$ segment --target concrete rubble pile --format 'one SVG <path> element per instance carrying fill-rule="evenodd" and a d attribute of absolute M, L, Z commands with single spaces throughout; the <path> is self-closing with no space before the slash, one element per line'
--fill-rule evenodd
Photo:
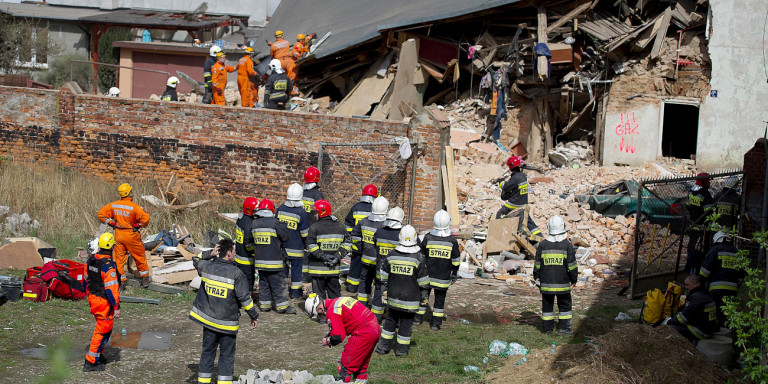
<path fill-rule="evenodd" d="M 336 381 L 332 375 L 321 375 L 315 376 L 305 370 L 299 371 L 275 370 L 271 370 L 267 369 L 260 371 L 249 369 L 246 375 L 241 376 L 236 383 L 243 384 L 331 384 L 342 383 L 342 381 Z"/>
<path fill-rule="evenodd" d="M 41 226 L 37 219 L 33 219 L 26 212 L 22 214 L 11 214 L 5 218 L 5 230 L 9 232 L 14 236 L 22 236 L 28 233 L 29 229 L 37 229 Z M 0 206 L 0 216 L 9 212 L 9 208 Z"/>

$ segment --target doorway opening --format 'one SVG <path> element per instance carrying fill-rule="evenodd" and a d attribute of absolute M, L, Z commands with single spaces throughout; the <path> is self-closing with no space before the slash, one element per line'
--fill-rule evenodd
<path fill-rule="evenodd" d="M 662 143 L 661 147 L 663 156 L 685 159 L 691 159 L 695 157 L 697 146 L 697 142 L 699 115 L 699 106 L 694 104 L 682 103 L 677 103 L 667 101 L 663 103 Z"/>

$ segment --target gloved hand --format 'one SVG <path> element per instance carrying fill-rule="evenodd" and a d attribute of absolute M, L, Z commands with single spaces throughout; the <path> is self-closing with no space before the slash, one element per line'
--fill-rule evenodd
<path fill-rule="evenodd" d="M 450 283 L 451 285 L 455 284 L 458 278 L 457 274 L 456 273 L 452 273 L 450 277 Z"/>
<path fill-rule="evenodd" d="M 335 257 L 332 255 L 330 255 L 324 254 L 322 258 L 323 263 L 328 267 L 331 268 L 335 265 Z"/>
<path fill-rule="evenodd" d="M 323 337 L 322 340 L 322 345 L 324 346 L 328 346 L 330 349 L 331 345 L 328 337 Z"/>
<path fill-rule="evenodd" d="M 132 225 L 133 231 L 136 232 L 137 232 L 142 228 L 140 224 L 138 223 L 136 223 Z"/>
<path fill-rule="evenodd" d="M 116 221 L 110 218 L 106 220 L 105 223 L 114 229 L 116 226 Z"/>
<path fill-rule="evenodd" d="M 214 87 L 215 92 L 220 95 L 223 95 L 224 94 L 224 90 L 222 88 Z"/>
<path fill-rule="evenodd" d="M 537 278 L 534 282 L 534 284 L 538 287 L 542 286 L 541 285 L 539 278 L 538 280 Z"/>

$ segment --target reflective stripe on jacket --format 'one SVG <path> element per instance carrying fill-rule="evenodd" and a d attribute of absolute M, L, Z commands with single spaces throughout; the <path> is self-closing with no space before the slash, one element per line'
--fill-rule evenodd
<path fill-rule="evenodd" d="M 219 258 L 215 258 L 207 260 L 194 259 L 193 263 L 202 279 L 201 285 L 188 318 L 214 331 L 229 334 L 236 334 L 239 326 L 240 308 L 242 307 L 252 320 L 258 319 L 258 314 L 256 310 L 248 287 L 246 276 L 233 264 Z"/>
<path fill-rule="evenodd" d="M 534 279 L 539 279 L 540 283 L 540 290 L 542 294 L 556 294 L 571 292 L 571 285 L 577 283 L 578 272 L 574 246 L 567 240 L 563 240 L 559 242 L 552 242 L 548 240 L 543 240 L 537 245 L 537 249 L 533 273 Z"/>

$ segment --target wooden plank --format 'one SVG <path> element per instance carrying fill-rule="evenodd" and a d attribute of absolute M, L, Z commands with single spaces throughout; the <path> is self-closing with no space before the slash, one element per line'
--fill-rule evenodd
<path fill-rule="evenodd" d="M 671 18 L 672 8 L 668 7 L 665 11 L 663 15 L 661 24 L 658 30 L 651 53 L 650 57 L 652 60 L 658 58 L 664 39 L 666 36 L 670 21 Z"/>
<path fill-rule="evenodd" d="M 448 176 L 447 166 L 443 165 L 441 168 L 442 180 L 444 199 L 446 210 L 450 210 L 450 206 L 455 203 L 451 200 L 450 188 L 450 184 Z"/>
<path fill-rule="evenodd" d="M 593 99 L 589 101 L 581 111 L 572 119 L 571 119 L 567 125 L 562 131 L 561 135 L 567 134 L 578 121 L 594 103 L 594 97 Z"/>
<path fill-rule="evenodd" d="M 417 88 L 413 84 L 414 72 L 418 63 L 418 41 L 414 39 L 409 39 L 403 43 L 399 57 L 398 64 L 398 69 L 394 79 L 394 86 L 392 96 L 389 105 L 398 106 L 403 102 L 418 113 L 422 110 L 422 99 Z M 390 108 L 388 119 L 400 121 L 407 115 L 401 112 L 401 108 Z"/>
<path fill-rule="evenodd" d="M 550 25 L 546 29 L 547 34 L 551 33 L 557 29 L 573 19 L 583 12 L 590 8 L 592 3 L 588 1 L 583 4 L 575 8 L 570 12 Z"/>
<path fill-rule="evenodd" d="M 120 298 L 120 302 L 123 303 L 145 303 L 149 304 L 160 305 L 162 300 L 158 299 L 142 298 L 137 297 L 125 296 L 121 295 Z"/>
<path fill-rule="evenodd" d="M 186 293 L 187 291 L 186 289 L 170 285 L 163 284 L 155 282 L 151 282 L 148 289 L 156 292 L 171 294 L 177 294 Z M 129 279 L 126 284 L 132 287 L 140 287 L 140 280 L 134 279 Z"/>
<path fill-rule="evenodd" d="M 538 7 L 537 12 L 537 43 L 542 43 L 546 44 L 548 42 L 547 31 L 547 24 L 546 7 Z M 543 56 L 539 56 L 537 59 L 537 69 L 538 79 L 541 81 L 545 81 L 549 77 L 548 68 L 549 67 L 547 58 Z"/>
<path fill-rule="evenodd" d="M 460 219 L 458 207 L 458 199 L 456 185 L 456 177 L 454 163 L 454 152 L 451 145 L 445 146 L 445 152 L 446 168 L 449 184 L 449 190 L 448 192 L 452 203 L 448 211 L 454 226 L 458 227 L 460 223 Z"/>
<path fill-rule="evenodd" d="M 510 250 L 517 241 L 516 238 L 516 234 L 519 230 L 518 226 L 520 219 L 519 217 L 511 217 L 513 218 L 496 219 L 492 219 L 489 224 L 487 239 L 484 248 L 484 253 L 498 253 L 505 250 Z"/>
<path fill-rule="evenodd" d="M 198 276 L 197 270 L 193 269 L 191 270 L 178 271 L 174 272 L 161 274 L 152 275 L 152 279 L 154 282 L 166 284 L 174 284 L 178 283 L 191 281 L 194 277 Z"/>
<path fill-rule="evenodd" d="M 662 22 L 662 18 L 660 14 L 660 16 L 656 17 L 653 23 L 653 25 L 650 29 L 646 29 L 639 35 L 634 44 L 632 48 L 632 51 L 636 52 L 640 51 L 646 47 L 654 38 L 656 36 Z"/>
<path fill-rule="evenodd" d="M 536 248 L 532 245 L 525 239 L 521 236 L 515 235 L 512 236 L 515 238 L 516 243 L 526 250 L 530 255 L 535 256 L 536 254 Z"/>
<path fill-rule="evenodd" d="M 365 75 L 335 108 L 334 114 L 349 117 L 357 115 L 364 115 L 368 113 L 372 104 L 380 102 L 394 79 L 393 74 L 388 74 L 381 78 L 377 76 L 377 70 L 387 61 L 388 57 L 386 56 L 381 58 L 371 66 Z"/>

